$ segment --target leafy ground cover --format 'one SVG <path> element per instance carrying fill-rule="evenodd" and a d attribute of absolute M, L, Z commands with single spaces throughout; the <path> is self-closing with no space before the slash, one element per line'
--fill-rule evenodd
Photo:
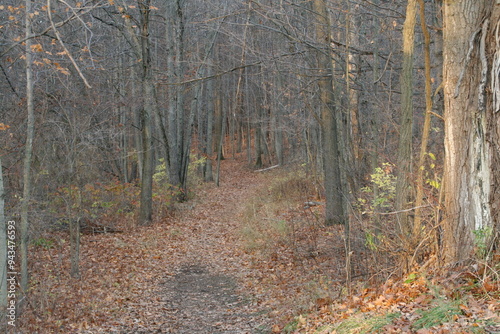
<path fill-rule="evenodd" d="M 322 226 L 321 187 L 302 168 L 288 170 L 279 168 L 263 172 L 254 172 L 241 160 L 223 160 L 220 188 L 210 184 L 198 188 L 195 198 L 178 206 L 170 216 L 148 227 L 123 226 L 122 233 L 87 234 L 82 237 L 81 254 L 81 280 L 69 278 L 69 249 L 67 233 L 60 231 L 36 240 L 31 246 L 32 282 L 26 300 L 26 308 L 18 323 L 17 332 L 22 333 L 395 333 L 493 333 L 500 331 L 498 281 L 484 281 L 474 272 L 465 269 L 441 277 L 436 274 L 416 272 L 401 278 L 373 281 L 373 261 L 379 260 L 371 254 L 362 233 L 353 228 L 351 283 L 346 283 L 344 230 L 342 226 Z"/>

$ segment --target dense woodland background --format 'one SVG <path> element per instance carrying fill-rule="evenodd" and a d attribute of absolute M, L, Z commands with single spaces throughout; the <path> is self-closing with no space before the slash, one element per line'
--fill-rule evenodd
<path fill-rule="evenodd" d="M 245 156 L 248 166 L 262 172 L 293 169 L 300 194 L 296 205 L 312 208 L 321 227 L 341 224 L 344 242 L 345 284 L 349 291 L 360 259 L 370 253 L 371 278 L 382 281 L 393 275 L 404 275 L 424 269 L 482 267 L 480 283 L 493 284 L 498 299 L 498 248 L 499 228 L 498 117 L 500 89 L 499 6 L 492 1 L 384 0 L 264 0 L 260 1 L 196 0 L 21 1 L 5 0 L 0 6 L 0 121 L 2 182 L 1 223 L 16 221 L 16 265 L 20 265 L 19 293 L 29 296 L 30 255 L 38 246 L 50 244 L 51 233 L 68 233 L 71 252 L 70 277 L 80 278 L 80 234 L 125 232 L 164 221 L 196 197 L 196 192 L 205 182 L 218 184 L 226 176 L 220 172 L 220 160 Z"/>

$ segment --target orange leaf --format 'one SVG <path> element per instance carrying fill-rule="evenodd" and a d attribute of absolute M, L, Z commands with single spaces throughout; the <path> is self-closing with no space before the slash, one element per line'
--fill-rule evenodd
<path fill-rule="evenodd" d="M 42 52 L 43 50 L 43 48 L 41 44 L 33 44 L 35 45 L 31 45 L 30 47 L 32 51 L 37 52 Z"/>

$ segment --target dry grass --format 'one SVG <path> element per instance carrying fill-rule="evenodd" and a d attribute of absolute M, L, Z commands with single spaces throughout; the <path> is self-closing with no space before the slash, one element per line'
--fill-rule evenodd
<path fill-rule="evenodd" d="M 249 201 L 244 210 L 242 215 L 244 223 L 241 232 L 243 238 L 247 249 L 253 251 L 258 250 L 264 255 L 269 255 L 276 251 L 276 248 L 285 247 L 293 249 L 297 242 L 296 237 L 299 228 L 311 225 L 307 222 L 301 221 L 299 225 L 295 219 L 290 220 L 290 212 L 296 212 L 304 213 L 302 206 L 305 201 L 317 198 L 317 187 L 314 180 L 308 177 L 303 169 L 297 168 L 289 170 L 274 170 L 269 172 L 268 179 L 271 180 L 267 188 L 262 188 L 257 195 Z"/>

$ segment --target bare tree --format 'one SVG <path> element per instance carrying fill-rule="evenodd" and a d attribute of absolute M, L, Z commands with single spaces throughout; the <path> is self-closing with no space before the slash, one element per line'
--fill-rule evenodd
<path fill-rule="evenodd" d="M 28 247 L 29 207 L 31 196 L 31 169 L 33 145 L 35 121 L 34 110 L 34 95 L 32 49 L 31 11 L 32 0 L 26 0 L 25 5 L 26 19 L 25 17 L 26 59 L 26 95 L 27 117 L 27 129 L 26 142 L 24 156 L 23 181 L 23 195 L 21 205 L 21 219 L 20 230 L 21 240 L 20 247 L 21 269 L 21 288 L 23 292 L 27 292 L 29 279 L 28 274 Z"/>
<path fill-rule="evenodd" d="M 0 309 L 3 315 L 7 313 L 5 311 L 8 305 L 7 292 L 7 275 L 8 271 L 7 266 L 7 254 L 8 244 L 5 215 L 4 209 L 5 205 L 5 191 L 3 179 L 3 169 L 0 154 Z M 4 316 L 0 316 L 0 321 L 5 322 Z"/>
<path fill-rule="evenodd" d="M 153 144 L 153 119 L 157 113 L 156 98 L 156 89 L 153 79 L 151 54 L 150 45 L 150 24 L 151 0 L 137 1 L 139 10 L 139 25 L 138 27 L 133 23 L 131 14 L 127 12 L 127 6 L 123 2 L 119 9 L 125 22 L 125 29 L 121 30 L 125 37 L 131 45 L 136 58 L 141 64 L 139 76 L 141 84 L 142 99 L 142 105 L 140 118 L 142 133 L 142 167 L 141 190 L 141 199 L 138 220 L 138 224 L 145 225 L 152 223 L 152 195 L 154 163 Z"/>
<path fill-rule="evenodd" d="M 331 27 L 327 10 L 326 3 L 324 0 L 314 0 L 312 4 L 314 12 L 316 13 L 316 39 L 319 46 L 326 46 L 326 48 L 317 50 L 318 84 L 320 92 L 320 104 L 321 126 L 323 139 L 322 143 L 323 151 L 323 160 L 326 197 L 326 215 L 325 220 L 328 225 L 335 224 L 347 224 L 347 219 L 344 209 L 344 198 L 341 179 L 340 178 L 340 162 L 338 142 L 339 132 L 337 129 L 337 112 L 335 108 L 335 99 L 332 80 L 333 72 L 329 49 L 331 37 L 330 33 Z"/>
<path fill-rule="evenodd" d="M 409 0 L 407 5 L 406 14 L 403 30 L 403 67 L 401 75 L 401 93 L 402 91 L 401 104 L 400 133 L 397 160 L 396 206 L 396 210 L 401 211 L 406 208 L 410 200 L 411 195 L 410 176 L 412 169 L 412 142 L 413 108 L 413 75 L 414 53 L 414 41 L 416 18 L 416 12 L 417 0 Z M 411 230 L 406 212 L 398 214 L 400 229 L 403 234 L 408 235 Z"/>

